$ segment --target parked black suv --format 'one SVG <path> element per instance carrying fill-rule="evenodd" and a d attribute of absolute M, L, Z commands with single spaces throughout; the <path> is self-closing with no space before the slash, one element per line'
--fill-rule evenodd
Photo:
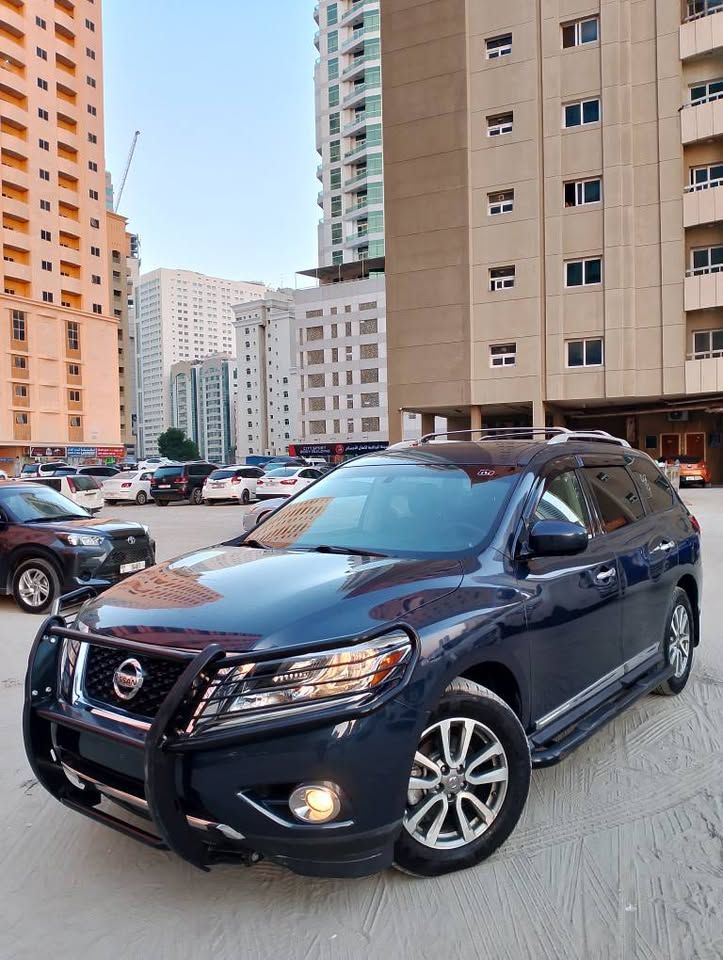
<path fill-rule="evenodd" d="M 211 473 L 217 469 L 216 465 L 203 461 L 195 461 L 170 465 L 159 466 L 154 472 L 151 481 L 150 496 L 160 506 L 167 506 L 170 502 L 179 501 L 189 501 L 196 506 L 202 503 L 202 490 L 204 482 Z"/>
<path fill-rule="evenodd" d="M 136 523 L 93 519 L 90 513 L 46 485 L 53 478 L 43 478 L 42 482 L 7 481 L 0 485 L 0 593 L 12 594 L 22 610 L 32 613 L 44 613 L 61 594 L 89 586 L 99 592 L 134 572 L 153 565 L 155 561 L 155 545 L 146 527 Z"/>
<path fill-rule="evenodd" d="M 165 848 L 202 868 L 217 860 L 270 858 L 304 875 L 364 876 L 394 863 L 409 873 L 431 876 L 474 865 L 498 848 L 514 828 L 527 800 L 531 767 L 556 763 L 645 693 L 679 694 L 688 680 L 700 629 L 701 568 L 699 526 L 651 459 L 608 435 L 557 430 L 485 432 L 480 441 L 428 442 L 350 461 L 298 494 L 243 538 L 160 565 L 86 604 L 73 629 L 51 618 L 36 638 L 28 668 L 24 722 L 26 748 L 36 778 L 64 804 L 143 842 Z M 149 819 L 146 830 L 98 806 L 104 796 Z"/>

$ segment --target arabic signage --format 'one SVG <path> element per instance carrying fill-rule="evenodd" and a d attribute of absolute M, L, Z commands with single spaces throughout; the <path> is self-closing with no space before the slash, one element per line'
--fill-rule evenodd
<path fill-rule="evenodd" d="M 38 457 L 61 458 L 66 456 L 66 447 L 42 446 L 32 446 L 30 449 L 30 457 Z"/>
<path fill-rule="evenodd" d="M 124 446 L 109 446 L 105 447 L 96 447 L 96 456 L 101 459 L 107 459 L 111 458 L 121 460 L 126 456 L 126 450 Z"/>
<path fill-rule="evenodd" d="M 350 457 L 386 450 L 388 442 L 360 441 L 362 442 L 322 444 L 293 444 L 288 447 L 289 455 L 305 458 L 314 457 L 322 457 L 326 459 Z"/>
<path fill-rule="evenodd" d="M 67 456 L 70 458 L 94 458 L 98 455 L 95 447 L 89 447 L 69 446 L 67 449 Z"/>

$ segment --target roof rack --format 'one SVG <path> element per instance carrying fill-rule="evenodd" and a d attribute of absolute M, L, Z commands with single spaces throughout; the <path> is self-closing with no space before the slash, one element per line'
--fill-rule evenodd
<path fill-rule="evenodd" d="M 562 427 L 505 427 L 501 428 L 474 428 L 470 429 L 438 432 L 425 435 L 418 442 L 419 444 L 430 443 L 441 437 L 445 437 L 450 440 L 471 438 L 479 433 L 478 441 L 484 441 L 499 439 L 525 439 L 540 435 L 546 439 L 547 444 L 557 444 L 582 440 L 594 441 L 613 444 L 629 448 L 630 444 L 625 440 L 602 430 L 577 431 Z"/>

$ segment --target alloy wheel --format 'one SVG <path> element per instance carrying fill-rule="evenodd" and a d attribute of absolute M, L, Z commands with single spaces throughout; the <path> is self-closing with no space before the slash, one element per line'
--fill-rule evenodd
<path fill-rule="evenodd" d="M 683 677 L 687 668 L 690 655 L 691 643 L 691 632 L 688 612 L 683 604 L 679 604 L 674 608 L 671 620 L 669 642 L 669 661 L 674 670 L 675 678 Z"/>
<path fill-rule="evenodd" d="M 425 730 L 415 756 L 409 783 L 404 827 L 413 838 L 425 846 L 440 850 L 457 848 L 473 842 L 489 828 L 499 813 L 506 797 L 509 775 L 507 756 L 499 739 L 485 723 L 461 717 L 441 720 Z"/>
<path fill-rule="evenodd" d="M 51 593 L 51 585 L 47 574 L 42 570 L 35 568 L 31 568 L 22 573 L 18 582 L 18 592 L 23 601 L 30 607 L 42 608 L 47 602 Z"/>

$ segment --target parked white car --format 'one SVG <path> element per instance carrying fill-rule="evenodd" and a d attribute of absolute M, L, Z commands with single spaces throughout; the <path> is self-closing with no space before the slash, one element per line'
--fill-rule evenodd
<path fill-rule="evenodd" d="M 256 495 L 258 499 L 267 499 L 273 497 L 289 497 L 300 491 L 323 476 L 323 472 L 315 468 L 307 467 L 286 467 L 270 471 L 257 481 Z"/>
<path fill-rule="evenodd" d="M 260 468 L 251 466 L 228 466 L 213 471 L 205 480 L 202 491 L 203 502 L 209 505 L 224 501 L 230 501 L 238 503 L 247 504 L 256 498 L 257 481 L 265 475 Z"/>
<path fill-rule="evenodd" d="M 248 533 L 264 520 L 272 513 L 286 502 L 285 498 L 278 498 L 274 499 L 261 501 L 244 513 L 242 520 L 243 533 Z"/>
<path fill-rule="evenodd" d="M 102 486 L 102 493 L 105 503 L 110 505 L 122 502 L 134 502 L 139 505 L 145 505 L 150 500 L 150 488 L 153 471 L 144 471 L 124 472 L 103 481 Z"/>
<path fill-rule="evenodd" d="M 29 482 L 42 484 L 51 488 L 91 513 L 96 513 L 101 510 L 104 504 L 103 496 L 100 482 L 95 476 L 73 474 L 68 475 L 32 478 L 27 478 Z"/>

